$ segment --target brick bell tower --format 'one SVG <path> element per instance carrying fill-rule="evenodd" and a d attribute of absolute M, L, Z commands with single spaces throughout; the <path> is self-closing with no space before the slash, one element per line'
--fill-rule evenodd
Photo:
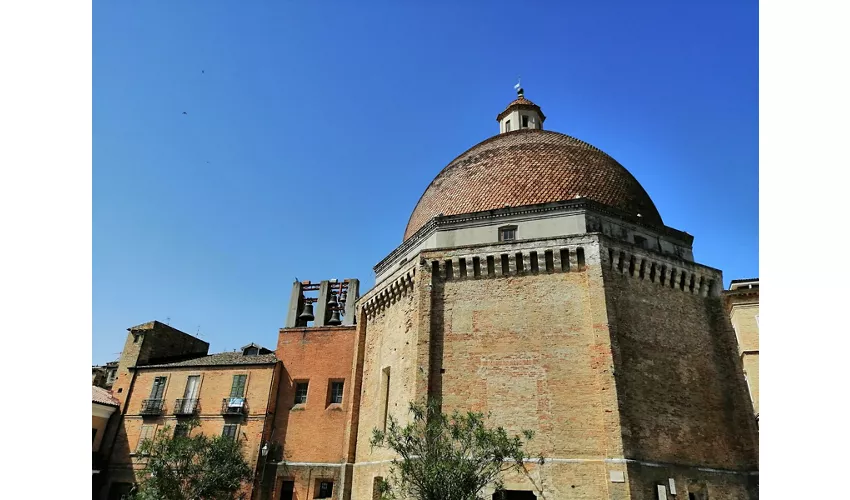
<path fill-rule="evenodd" d="M 532 477 L 507 476 L 505 498 L 659 499 L 758 498 L 758 433 L 736 348 L 734 333 L 721 301 L 722 272 L 694 261 L 691 234 L 666 226 L 647 192 L 623 166 L 599 149 L 574 137 L 543 129 L 544 113 L 520 91 L 518 97 L 497 116 L 499 133 L 467 150 L 447 165 L 428 186 L 411 215 L 402 243 L 375 266 L 376 286 L 359 299 L 355 345 L 363 346 L 353 365 L 362 370 L 348 459 L 352 461 L 353 482 L 340 498 L 372 499 L 377 478 L 386 477 L 393 454 L 368 445 L 373 428 L 383 428 L 389 415 L 406 422 L 408 402 L 440 397 L 447 413 L 455 409 L 490 412 L 492 424 L 505 426 L 510 432 L 536 431 L 528 452 L 545 456 L 543 464 L 528 464 Z"/>
<path fill-rule="evenodd" d="M 362 346 L 357 343 L 357 316 L 355 305 L 359 295 L 359 281 L 355 279 L 331 279 L 319 282 L 297 281 L 293 283 L 285 325 L 279 332 L 276 356 L 282 361 L 283 373 L 279 387 L 273 427 L 270 437 L 272 451 L 268 453 L 261 479 L 261 498 L 271 500 L 305 498 L 338 498 L 351 488 L 350 428 L 356 424 L 356 414 L 359 391 L 359 371 L 356 366 L 358 351 L 362 357 Z"/>

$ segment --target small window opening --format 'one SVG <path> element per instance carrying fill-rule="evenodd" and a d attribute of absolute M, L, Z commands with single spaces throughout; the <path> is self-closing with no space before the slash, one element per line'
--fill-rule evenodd
<path fill-rule="evenodd" d="M 569 253 L 569 249 L 560 249 L 561 271 L 564 272 L 569 272 L 570 270 Z"/>
<path fill-rule="evenodd" d="M 473 274 L 475 278 L 479 278 L 481 275 L 481 267 L 480 258 L 478 257 L 473 257 Z"/>
<path fill-rule="evenodd" d="M 385 367 L 382 371 L 382 389 L 381 396 L 383 400 L 381 405 L 382 413 L 381 420 L 382 430 L 386 432 L 388 420 L 390 381 L 390 367 Z"/>
<path fill-rule="evenodd" d="M 613 269 L 614 257 L 614 250 L 609 248 L 608 250 L 609 258 L 609 267 L 612 267 Z"/>
<path fill-rule="evenodd" d="M 622 273 L 624 265 L 625 257 L 625 256 L 624 252 L 620 252 L 618 260 L 617 270 Z"/>
<path fill-rule="evenodd" d="M 507 120 L 505 126 L 505 130 L 506 132 L 510 132 L 511 130 L 511 121 L 509 120 Z"/>
<path fill-rule="evenodd" d="M 536 251 L 532 251 L 531 253 L 530 251 L 530 262 L 531 272 L 537 274 L 539 271 L 538 253 Z"/>
<path fill-rule="evenodd" d="M 641 236 L 636 235 L 632 238 L 634 238 L 634 244 L 638 247 L 644 249 L 648 248 L 647 247 L 647 240 L 646 238 Z"/>
<path fill-rule="evenodd" d="M 309 383 L 306 381 L 301 382 L 295 382 L 295 395 L 294 404 L 305 404 L 307 400 L 308 390 Z"/>
<path fill-rule="evenodd" d="M 528 128 L 529 124 L 529 117 L 526 115 L 522 115 L 522 128 Z"/>
<path fill-rule="evenodd" d="M 656 277 L 657 267 L 655 263 L 652 263 L 650 269 L 650 281 L 654 283 L 656 279 Z"/>
<path fill-rule="evenodd" d="M 516 269 L 517 273 L 521 273 L 525 271 L 524 266 L 523 254 L 521 253 L 516 253 L 515 256 L 516 265 Z"/>
<path fill-rule="evenodd" d="M 634 255 L 632 255 L 629 260 L 629 265 L 628 272 L 630 276 L 633 276 L 635 271 L 636 263 L 636 259 Z"/>
<path fill-rule="evenodd" d="M 639 272 L 639 278 L 644 280 L 645 276 L 646 266 L 646 261 L 645 259 L 641 259 L 640 263 Z"/>
<path fill-rule="evenodd" d="M 499 229 L 499 241 L 502 242 L 512 241 L 516 240 L 517 234 L 517 226 L 506 226 Z"/>
<path fill-rule="evenodd" d="M 501 262 L 502 274 L 507 276 L 510 272 L 509 265 L 509 258 L 508 254 L 502 254 L 501 257 Z"/>
<path fill-rule="evenodd" d="M 586 269 L 585 258 L 585 254 L 583 248 L 578 248 L 576 252 L 578 271 L 583 271 Z"/>
<path fill-rule="evenodd" d="M 431 266 L 432 276 L 434 279 L 439 278 L 439 262 L 437 261 L 432 261 Z"/>
<path fill-rule="evenodd" d="M 381 500 L 382 494 L 383 477 L 379 476 L 373 477 L 372 496 L 372 500 Z"/>
<path fill-rule="evenodd" d="M 487 271 L 487 275 L 491 277 L 495 275 L 495 260 L 493 256 L 488 256 L 486 259 Z"/>
<path fill-rule="evenodd" d="M 189 429 L 187 424 L 185 423 L 179 423 L 175 425 L 174 433 L 174 437 L 176 438 L 180 437 L 184 437 L 188 435 L 188 431 Z"/>
<path fill-rule="evenodd" d="M 237 424 L 225 424 L 223 427 L 222 436 L 230 438 L 235 440 L 237 433 Z"/>
<path fill-rule="evenodd" d="M 664 265 L 661 266 L 660 276 L 660 280 L 659 280 L 661 285 L 666 285 L 667 275 L 667 267 Z"/>
<path fill-rule="evenodd" d="M 445 260 L 444 265 L 445 263 L 445 270 L 446 274 L 445 279 L 449 280 L 453 278 L 453 265 L 452 260 L 448 259 L 450 260 Z"/>
<path fill-rule="evenodd" d="M 341 404 L 343 400 L 344 385 L 344 381 L 331 381 L 329 388 L 329 396 L 328 400 L 329 404 Z"/>
<path fill-rule="evenodd" d="M 682 271 L 682 274 L 680 278 L 680 290 L 683 291 L 685 290 L 687 279 L 687 273 L 684 271 Z"/>
<path fill-rule="evenodd" d="M 460 278 L 466 278 L 467 276 L 467 268 L 466 259 L 464 258 L 460 258 L 459 261 L 459 274 Z"/>
<path fill-rule="evenodd" d="M 689 285 L 689 290 L 692 294 L 694 291 L 694 289 L 696 284 L 695 275 L 691 275 L 691 277 Z"/>
<path fill-rule="evenodd" d="M 320 481 L 317 490 L 316 496 L 313 498 L 332 498 L 333 482 L 331 481 Z"/>
<path fill-rule="evenodd" d="M 545 268 L 548 273 L 554 273 L 554 255 L 552 250 L 548 250 L 544 252 Z"/>

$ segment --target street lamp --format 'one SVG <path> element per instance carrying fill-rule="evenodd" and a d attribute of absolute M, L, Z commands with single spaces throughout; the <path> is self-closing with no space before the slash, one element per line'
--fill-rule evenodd
<path fill-rule="evenodd" d="M 265 443 L 262 448 L 261 451 L 261 453 L 263 457 L 267 456 L 269 449 L 268 443 Z"/>

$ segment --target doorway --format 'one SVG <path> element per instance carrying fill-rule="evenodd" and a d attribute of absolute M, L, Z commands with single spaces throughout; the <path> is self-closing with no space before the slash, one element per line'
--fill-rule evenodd
<path fill-rule="evenodd" d="M 292 500 L 294 495 L 294 481 L 283 481 L 281 491 L 280 500 Z"/>

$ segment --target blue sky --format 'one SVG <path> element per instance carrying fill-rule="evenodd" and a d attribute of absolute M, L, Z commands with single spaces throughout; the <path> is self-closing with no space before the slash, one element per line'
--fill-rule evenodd
<path fill-rule="evenodd" d="M 114 2 L 95 0 L 93 11 L 93 364 L 116 359 L 129 327 L 155 318 L 210 342 L 212 351 L 230 350 L 253 341 L 275 348 L 278 329 L 283 325 L 292 281 L 356 277 L 367 290 L 373 285 L 372 266 L 399 244 L 410 213 L 432 178 L 461 151 L 499 132 L 495 117 L 514 96 L 513 85 L 520 74 L 527 97 L 541 106 L 547 117 L 546 128 L 578 137 L 606 151 L 634 174 L 653 199 L 667 225 L 693 234 L 696 261 L 723 270 L 725 280 L 758 276 L 758 9 L 756 1 L 670 2 L 195 2 L 178 1 Z"/>

